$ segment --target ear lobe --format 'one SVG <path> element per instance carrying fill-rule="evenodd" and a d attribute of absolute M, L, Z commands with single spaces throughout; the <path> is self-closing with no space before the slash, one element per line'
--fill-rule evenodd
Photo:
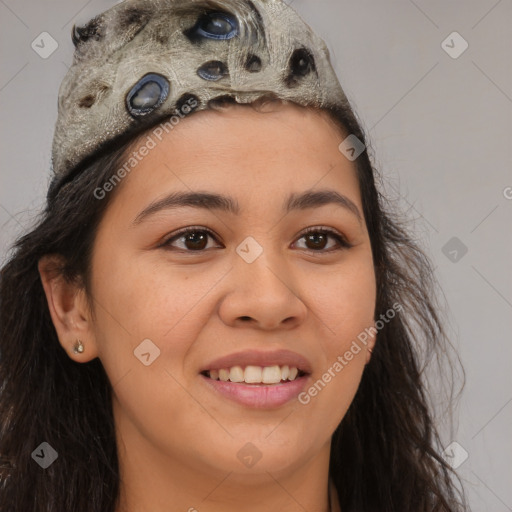
<path fill-rule="evenodd" d="M 93 327 L 91 313 L 86 298 L 85 290 L 76 282 L 70 282 L 65 279 L 60 270 L 65 262 L 61 255 L 45 255 L 38 261 L 38 268 L 53 324 L 56 330 L 60 343 L 70 358 L 77 362 L 87 362 L 98 356 Z M 74 350 L 77 339 L 82 341 L 84 348 L 83 352 L 75 352 Z"/>

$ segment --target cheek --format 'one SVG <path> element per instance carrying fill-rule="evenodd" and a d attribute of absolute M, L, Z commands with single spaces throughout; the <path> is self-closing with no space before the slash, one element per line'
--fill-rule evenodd
<path fill-rule="evenodd" d="M 165 367 L 178 376 L 182 373 L 187 352 L 212 313 L 209 307 L 208 294 L 222 275 L 222 270 L 212 272 L 192 270 L 192 267 L 179 267 L 171 265 L 165 258 L 142 258 L 138 255 L 127 251 L 125 256 L 120 255 L 121 251 L 114 258 L 105 251 L 98 256 L 92 283 L 96 301 L 97 320 L 95 327 L 101 359 L 107 370 L 110 366 L 114 378 L 132 368 L 137 371 L 143 367 L 134 355 L 143 341 L 149 339 L 156 348 L 145 342 L 159 357 L 151 367 L 161 365 L 165 360 Z"/>
<path fill-rule="evenodd" d="M 314 401 L 335 404 L 336 417 L 325 413 L 324 420 L 332 422 L 334 426 L 339 422 L 349 406 L 357 390 L 366 363 L 367 351 L 366 345 L 371 339 L 374 322 L 376 294 L 376 281 L 371 257 L 365 253 L 354 258 L 353 263 L 335 271 L 328 277 L 317 281 L 310 294 L 311 306 L 321 322 L 323 335 L 318 336 L 318 342 L 325 356 L 322 368 L 315 377 L 316 379 L 303 397 L 301 404 L 311 406 Z"/>
<path fill-rule="evenodd" d="M 178 277 L 168 264 L 164 266 L 155 262 L 141 262 L 133 255 L 117 259 L 104 258 L 98 253 L 97 271 L 93 278 L 97 320 L 95 326 L 100 358 L 113 388 L 116 405 L 124 414 L 118 414 L 119 421 L 125 421 L 124 416 L 133 424 L 140 430 L 154 437 L 153 441 L 167 438 L 169 424 L 183 432 L 190 432 L 193 427 L 191 421 L 178 413 L 184 410 L 193 410 L 195 405 L 184 387 L 183 363 L 187 353 L 201 326 L 194 307 L 213 285 L 215 276 L 194 281 L 194 289 L 189 289 L 191 280 L 182 274 Z M 197 405 L 197 415 L 205 414 Z"/>
<path fill-rule="evenodd" d="M 101 250 L 96 253 L 93 263 L 93 290 L 101 313 L 109 328 L 116 328 L 124 331 L 126 335 L 131 335 L 134 341 L 141 336 L 149 337 L 148 327 L 157 325 L 167 312 L 170 305 L 177 306 L 176 301 L 169 297 L 169 291 L 166 287 L 166 277 L 169 273 L 169 269 L 160 268 L 156 265 L 149 269 L 147 264 L 142 265 L 138 256 L 128 249 L 118 245 L 110 251 L 108 246 L 103 246 L 100 241 Z"/>
<path fill-rule="evenodd" d="M 330 344 L 341 350 L 347 342 L 364 330 L 374 324 L 376 293 L 376 282 L 372 258 L 368 251 L 355 252 L 343 264 L 324 275 L 317 274 L 314 279 L 307 282 L 310 305 L 319 316 L 329 336 Z"/>

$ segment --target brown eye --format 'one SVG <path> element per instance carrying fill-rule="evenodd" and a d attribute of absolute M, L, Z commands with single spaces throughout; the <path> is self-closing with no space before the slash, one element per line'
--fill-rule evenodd
<path fill-rule="evenodd" d="M 207 248 L 208 242 L 208 238 L 215 238 L 212 232 L 204 228 L 188 228 L 179 232 L 174 236 L 166 240 L 160 247 L 181 250 L 186 252 L 199 251 L 203 251 Z M 181 242 L 181 246 L 176 247 L 174 243 L 177 241 Z"/>
<path fill-rule="evenodd" d="M 207 239 L 208 235 L 200 232 L 193 232 L 182 237 L 187 248 L 193 250 L 200 250 L 205 249 L 207 243 Z"/>
<path fill-rule="evenodd" d="M 332 230 L 325 228 L 310 228 L 302 235 L 300 239 L 304 239 L 306 242 L 306 249 L 315 252 L 331 252 L 335 250 L 339 250 L 341 248 L 348 248 L 352 247 L 343 236 Z M 335 239 L 337 243 L 337 247 L 326 249 L 329 237 Z"/>
<path fill-rule="evenodd" d="M 305 237 L 308 243 L 312 244 L 312 248 L 316 250 L 317 249 L 323 249 L 327 243 L 329 236 L 324 233 L 317 233 L 315 234 L 311 234 L 305 235 Z"/>

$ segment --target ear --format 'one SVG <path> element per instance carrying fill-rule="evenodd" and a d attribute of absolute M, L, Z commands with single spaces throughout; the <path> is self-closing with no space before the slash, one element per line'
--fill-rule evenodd
<path fill-rule="evenodd" d="M 46 255 L 38 261 L 38 269 L 47 300 L 50 314 L 61 345 L 72 360 L 79 362 L 87 362 L 99 356 L 93 327 L 92 314 L 86 299 L 85 290 L 77 283 L 67 281 L 58 270 L 64 263 L 63 257 L 59 255 Z M 77 339 L 81 340 L 84 346 L 84 352 L 75 354 L 74 349 Z"/>

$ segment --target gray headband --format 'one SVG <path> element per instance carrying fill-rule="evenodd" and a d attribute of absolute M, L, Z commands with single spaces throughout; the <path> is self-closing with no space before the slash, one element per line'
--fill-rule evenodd
<path fill-rule="evenodd" d="M 347 100 L 330 62 L 326 45 L 283 0 L 126 0 L 94 18 L 84 27 L 73 27 L 73 42 L 76 47 L 73 62 L 59 89 L 59 105 L 52 150 L 53 179 L 47 197 L 54 197 L 63 184 L 74 177 L 84 165 L 100 152 L 111 147 L 123 137 L 134 135 L 179 112 L 207 110 L 210 99 L 229 97 L 240 103 L 248 103 L 269 95 L 305 106 L 328 107 L 345 104 Z"/>

